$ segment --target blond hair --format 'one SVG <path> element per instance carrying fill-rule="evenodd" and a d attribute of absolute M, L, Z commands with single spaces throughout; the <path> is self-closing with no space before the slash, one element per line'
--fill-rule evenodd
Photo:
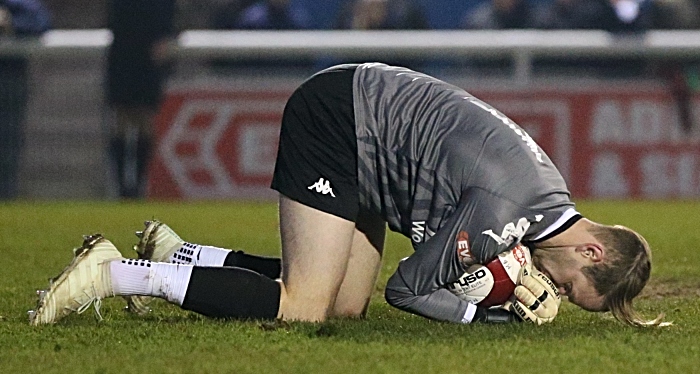
<path fill-rule="evenodd" d="M 597 224 L 588 230 L 606 249 L 606 259 L 600 263 L 588 266 L 583 268 L 584 274 L 589 277 L 598 293 L 604 296 L 604 307 L 611 312 L 616 319 L 633 326 L 655 326 L 662 325 L 663 313 L 653 320 L 644 320 L 633 308 L 632 301 L 642 290 L 650 278 L 651 268 L 651 251 L 648 243 L 641 235 L 626 227 L 618 225 L 610 226 Z"/>

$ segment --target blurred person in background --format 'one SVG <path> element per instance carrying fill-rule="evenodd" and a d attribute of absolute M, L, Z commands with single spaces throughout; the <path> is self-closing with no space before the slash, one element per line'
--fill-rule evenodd
<path fill-rule="evenodd" d="M 540 29 L 553 29 L 558 30 L 579 28 L 580 18 L 578 14 L 579 10 L 579 0 L 554 0 L 549 2 L 545 2 L 532 8 L 533 24 L 534 27 Z"/>
<path fill-rule="evenodd" d="M 698 65 L 696 61 L 665 59 L 660 59 L 653 64 L 656 74 L 666 81 L 667 86 L 676 107 L 681 128 L 685 133 L 690 134 L 699 126 L 694 119 L 692 105 L 694 93 L 698 91 L 697 81 L 698 73 Z M 700 25 L 700 1 L 678 0 L 654 0 L 655 7 L 654 28 L 659 29 L 697 29 Z"/>
<path fill-rule="evenodd" d="M 263 0 L 254 3 L 243 9 L 233 24 L 233 28 L 238 29 L 261 30 L 281 30 L 308 29 L 312 27 L 312 19 L 310 14 L 307 9 L 296 2 L 288 0 Z"/>
<path fill-rule="evenodd" d="M 615 37 L 619 37 L 619 43 L 625 44 L 628 38 L 634 39 L 652 27 L 654 14 L 654 9 L 651 0 L 555 0 L 551 2 L 545 2 L 531 9 L 532 27 L 540 29 L 573 29 L 600 30 L 613 33 Z M 649 72 L 649 65 L 645 58 L 628 56 L 609 56 L 601 57 L 593 54 L 570 57 L 561 56 L 556 58 L 545 57 L 538 59 L 538 67 L 550 74 L 554 72 L 564 71 L 570 74 L 581 74 L 593 76 L 612 77 L 639 77 Z"/>
<path fill-rule="evenodd" d="M 407 0 L 396 0 L 392 1 L 384 0 L 356 0 L 347 3 L 339 12 L 335 26 L 336 29 L 372 30 L 429 29 L 428 23 L 423 11 L 418 4 L 413 1 Z"/>
<path fill-rule="evenodd" d="M 17 197 L 19 160 L 23 142 L 23 130 L 28 94 L 28 59 L 20 53 L 12 55 L 0 55 L 0 200 Z M 0 0 L 0 39 L 12 38 L 19 40 L 36 37 L 49 29 L 50 25 L 50 15 L 44 4 L 38 0 Z"/>
<path fill-rule="evenodd" d="M 531 12 L 533 20 L 532 26 L 536 28 L 553 29 L 596 29 L 619 33 L 640 32 L 645 31 L 653 27 L 655 7 L 651 0 L 555 0 L 550 2 L 545 2 L 532 8 Z"/>
<path fill-rule="evenodd" d="M 700 27 L 700 1 L 696 0 L 654 0 L 653 5 L 654 9 L 653 26 L 654 29 L 696 29 Z"/>
<path fill-rule="evenodd" d="M 531 7 L 525 0 L 492 0 L 483 3 L 467 13 L 463 19 L 462 27 L 466 29 L 517 29 L 532 28 Z"/>
<path fill-rule="evenodd" d="M 464 29 L 477 30 L 499 30 L 532 28 L 531 7 L 529 3 L 525 0 L 488 0 L 477 5 L 466 12 L 459 26 Z M 460 60 L 458 63 L 461 67 L 470 69 L 474 75 L 502 74 L 512 68 L 510 59 L 500 58 L 479 58 L 475 56 L 470 58 Z"/>
<path fill-rule="evenodd" d="M 168 68 L 167 44 L 174 35 L 174 24 L 175 0 L 111 0 L 108 5 L 108 26 L 113 34 L 113 40 L 107 55 L 106 95 L 108 104 L 112 110 L 113 118 L 109 131 L 109 153 L 116 174 L 118 185 L 118 193 L 121 198 L 140 198 L 144 194 L 148 163 L 151 155 L 154 141 L 153 129 L 155 116 L 162 98 L 163 84 Z"/>
<path fill-rule="evenodd" d="M 429 28 L 429 24 L 422 8 L 413 0 L 354 0 L 346 3 L 339 11 L 335 18 L 334 29 L 343 30 L 421 30 Z M 423 60 L 401 58 L 381 61 L 389 64 L 413 68 L 421 67 Z M 333 65 L 340 62 L 327 59 L 319 68 Z"/>
<path fill-rule="evenodd" d="M 315 24 L 308 9 L 302 3 L 292 0 L 262 0 L 258 1 L 238 0 L 223 4 L 217 9 L 212 17 L 212 27 L 216 29 L 245 30 L 302 30 L 314 28 Z M 294 57 L 277 56 L 273 57 L 257 57 L 235 58 L 237 59 L 219 58 L 213 59 L 211 65 L 216 72 L 225 76 L 237 74 L 247 71 L 261 71 L 267 75 L 272 69 L 277 72 L 287 70 L 299 70 L 304 74 L 308 74 L 313 68 L 314 63 L 313 59 Z"/>
<path fill-rule="evenodd" d="M 208 9 L 209 14 L 208 19 L 208 24 L 203 27 L 198 27 L 204 29 L 208 28 L 219 29 L 234 29 L 242 11 L 257 0 L 214 0 L 213 4 Z M 178 8 L 184 10 L 185 6 L 181 6 Z M 198 2 L 196 5 L 200 6 Z"/>
<path fill-rule="evenodd" d="M 689 0 L 557 0 L 535 8 L 535 26 L 539 28 L 552 29 L 599 29 L 615 33 L 632 34 L 654 29 L 692 29 L 700 26 L 700 16 L 697 4 Z M 691 100 L 692 94 L 687 77 L 689 69 L 686 63 L 664 59 L 650 63 L 647 59 L 632 59 L 628 58 L 616 59 L 607 58 L 603 61 L 585 61 L 583 65 L 596 69 L 605 69 L 619 75 L 652 73 L 666 81 L 676 106 L 682 129 L 689 133 L 694 127 L 691 111 Z"/>

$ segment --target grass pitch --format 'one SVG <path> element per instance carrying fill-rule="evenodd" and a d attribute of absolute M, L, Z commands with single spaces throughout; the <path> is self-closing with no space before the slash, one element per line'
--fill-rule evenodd
<path fill-rule="evenodd" d="M 35 290 L 47 287 L 47 279 L 58 274 L 72 259 L 71 249 L 82 243 L 81 234 L 101 232 L 128 257 L 135 257 L 130 248 L 136 241 L 132 231 L 142 229 L 142 221 L 154 217 L 165 221 L 187 241 L 229 248 L 242 248 L 253 254 L 279 255 L 279 239 L 275 204 L 221 202 L 192 204 L 75 202 L 53 203 L 0 203 L 0 355 L 0 373 L 398 373 L 593 373 L 597 372 L 634 373 L 696 373 L 700 356 L 700 229 L 700 202 L 580 202 L 578 209 L 594 221 L 623 224 L 643 233 L 655 250 L 652 279 L 635 306 L 650 319 L 662 311 L 675 325 L 661 329 L 639 329 L 623 326 L 608 315 L 587 313 L 565 302 L 555 323 L 539 327 L 523 324 L 507 325 L 456 325 L 431 321 L 390 308 L 383 299 L 383 287 L 399 259 L 411 253 L 409 240 L 393 233 L 388 236 L 382 273 L 366 320 L 333 320 L 323 324 L 296 323 L 290 324 L 209 320 L 157 300 L 153 313 L 143 319 L 123 312 L 124 301 L 117 298 L 105 301 L 101 312 L 106 319 L 98 324 L 91 309 L 81 315 L 72 315 L 54 326 L 29 327 L 26 311 L 36 306 Z"/>

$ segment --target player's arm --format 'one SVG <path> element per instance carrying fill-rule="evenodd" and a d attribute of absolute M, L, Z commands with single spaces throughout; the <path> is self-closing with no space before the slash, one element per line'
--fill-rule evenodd
<path fill-rule="evenodd" d="M 509 308 L 489 308 L 479 307 L 457 296 L 445 287 L 438 287 L 424 294 L 415 291 L 420 289 L 419 284 L 412 276 L 416 274 L 410 263 L 416 261 L 420 262 L 420 256 L 402 260 L 397 270 L 388 281 L 385 296 L 388 303 L 393 306 L 402 310 L 436 320 L 440 320 L 458 323 L 507 323 L 518 322 L 522 320 Z"/>
<path fill-rule="evenodd" d="M 400 262 L 399 267 L 389 280 L 385 292 L 385 298 L 389 304 L 399 309 L 415 314 L 432 319 L 457 323 L 468 323 L 472 321 L 476 312 L 476 306 L 460 299 L 444 287 L 436 287 L 420 292 L 411 262 L 418 261 L 412 256 Z"/>
<path fill-rule="evenodd" d="M 494 231 L 501 232 L 505 224 L 510 223 L 510 218 L 496 217 L 488 202 L 494 198 L 482 190 L 476 190 L 464 195 L 456 210 L 429 241 L 416 245 L 415 253 L 400 263 L 397 270 L 389 280 L 385 296 L 390 305 L 409 312 L 434 319 L 465 323 L 476 321 L 491 322 L 511 322 L 517 319 L 512 317 L 518 307 L 522 313 L 524 308 L 540 308 L 526 293 L 526 289 L 533 295 L 542 296 L 541 289 L 529 290 L 533 283 L 521 284 L 518 288 L 523 300 L 507 305 L 512 308 L 501 310 L 480 309 L 450 292 L 445 286 L 455 281 L 462 276 L 467 265 L 484 262 L 509 249 L 520 238 L 494 238 Z M 530 321 L 538 321 L 543 319 L 536 317 L 524 318 L 521 312 L 518 318 Z M 509 202 L 498 201 L 498 206 L 502 207 Z M 552 318 L 550 307 L 545 318 Z M 473 217 L 479 217 L 480 221 L 475 225 Z M 517 211 L 515 207 L 500 211 Z M 507 231 L 517 234 L 517 230 Z M 467 243 L 459 243 L 463 239 Z"/>
<path fill-rule="evenodd" d="M 478 196 L 469 196 L 465 194 L 454 212 L 430 240 L 415 246 L 415 251 L 412 255 L 400 262 L 396 271 L 388 281 L 385 296 L 388 303 L 393 306 L 405 311 L 433 319 L 458 323 L 468 323 L 478 320 L 493 322 L 495 315 L 478 310 L 476 306 L 450 292 L 445 286 L 450 283 L 456 281 L 464 272 L 464 268 L 458 257 L 460 232 L 466 230 L 467 222 L 475 212 L 475 205 L 465 203 L 469 201 L 478 201 Z M 480 260 L 476 257 L 481 254 L 474 253 L 474 264 Z"/>

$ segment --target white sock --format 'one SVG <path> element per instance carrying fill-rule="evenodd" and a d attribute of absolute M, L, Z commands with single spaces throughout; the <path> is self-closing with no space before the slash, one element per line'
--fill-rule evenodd
<path fill-rule="evenodd" d="M 112 286 L 115 294 L 121 296 L 142 295 L 159 297 L 179 305 L 183 303 L 193 269 L 192 265 L 153 263 L 147 260 L 123 259 L 110 262 L 110 266 Z"/>
<path fill-rule="evenodd" d="M 227 256 L 232 250 L 209 246 L 205 246 L 189 243 L 184 243 L 182 247 L 173 253 L 169 259 L 170 263 L 194 265 L 197 266 L 201 266 L 222 267 Z"/>
<path fill-rule="evenodd" d="M 150 295 L 151 268 L 152 264 L 146 260 L 122 259 L 110 262 L 110 274 L 112 283 L 112 287 L 115 295 L 125 296 L 132 295 Z"/>

